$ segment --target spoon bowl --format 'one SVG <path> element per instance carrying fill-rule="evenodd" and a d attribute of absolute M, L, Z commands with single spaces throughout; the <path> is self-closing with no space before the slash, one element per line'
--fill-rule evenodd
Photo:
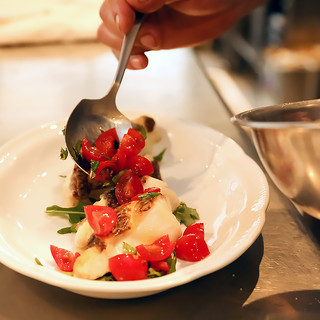
<path fill-rule="evenodd" d="M 124 73 L 126 69 L 135 40 L 137 34 L 143 21 L 144 15 L 136 12 L 136 20 L 130 32 L 124 36 L 123 44 L 121 49 L 118 67 L 111 87 L 107 95 L 100 99 L 83 99 L 74 109 L 68 119 L 65 129 L 65 139 L 67 148 L 69 153 L 75 162 L 83 171 L 88 172 L 87 164 L 78 155 L 75 147 L 83 138 L 87 138 L 91 144 L 94 144 L 97 138 L 102 132 L 115 127 L 120 140 L 132 125 L 130 120 L 117 109 L 116 102 L 116 96 L 120 86 Z"/>

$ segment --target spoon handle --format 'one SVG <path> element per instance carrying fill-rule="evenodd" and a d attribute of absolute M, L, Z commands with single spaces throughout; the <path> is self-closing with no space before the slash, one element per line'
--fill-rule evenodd
<path fill-rule="evenodd" d="M 136 19 L 134 24 L 132 28 L 129 32 L 129 33 L 124 36 L 121 50 L 120 55 L 119 62 L 114 81 L 114 83 L 112 87 L 115 89 L 114 94 L 116 94 L 120 85 L 121 82 L 128 63 L 131 53 L 136 37 L 145 16 L 144 14 L 137 12 L 136 13 Z"/>

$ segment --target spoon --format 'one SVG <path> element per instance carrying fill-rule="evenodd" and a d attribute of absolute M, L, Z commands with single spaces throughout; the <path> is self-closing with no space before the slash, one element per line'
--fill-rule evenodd
<path fill-rule="evenodd" d="M 126 69 L 135 40 L 137 34 L 144 18 L 144 14 L 136 12 L 136 20 L 130 32 L 124 36 L 117 70 L 113 82 L 109 91 L 103 98 L 90 100 L 86 99 L 81 100 L 79 104 L 74 109 L 68 119 L 65 129 L 65 139 L 68 152 L 76 163 L 83 171 L 88 172 L 88 164 L 79 156 L 75 148 L 78 142 L 86 137 L 93 146 L 98 136 L 103 132 L 115 126 L 120 142 L 127 130 L 132 127 L 131 121 L 120 112 L 116 105 L 116 96 L 120 86 L 124 73 Z"/>

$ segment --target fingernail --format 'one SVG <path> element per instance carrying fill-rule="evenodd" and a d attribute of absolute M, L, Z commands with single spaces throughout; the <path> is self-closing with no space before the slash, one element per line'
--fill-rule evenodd
<path fill-rule="evenodd" d="M 141 45 L 142 44 L 144 47 L 149 48 L 155 48 L 156 46 L 156 42 L 154 37 L 150 34 L 146 34 L 144 35 L 140 38 Z"/>

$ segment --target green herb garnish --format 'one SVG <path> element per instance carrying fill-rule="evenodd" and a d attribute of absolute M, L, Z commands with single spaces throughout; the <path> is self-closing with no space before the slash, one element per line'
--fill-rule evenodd
<path fill-rule="evenodd" d="M 196 221 L 199 220 L 199 214 L 198 214 L 196 209 L 190 208 L 183 202 L 182 201 L 178 207 L 177 207 L 173 213 L 176 217 L 179 222 L 185 224 L 187 227 L 192 224 Z"/>
<path fill-rule="evenodd" d="M 137 254 L 137 252 L 136 248 L 132 246 L 125 242 L 123 242 L 123 253 L 130 254 L 135 254 L 133 255 Z"/>
<path fill-rule="evenodd" d="M 66 149 L 61 148 L 60 153 L 60 159 L 62 160 L 66 160 L 68 156 L 68 150 Z"/>
<path fill-rule="evenodd" d="M 161 194 L 160 192 L 149 192 L 142 194 L 138 196 L 139 200 L 147 200 L 152 199 Z"/>
<path fill-rule="evenodd" d="M 164 149 L 157 155 L 153 157 L 155 161 L 160 162 L 162 161 L 164 154 L 165 153 L 167 149 L 166 148 Z"/>
<path fill-rule="evenodd" d="M 42 266 L 43 266 L 43 265 L 40 260 L 36 257 L 35 256 L 35 261 L 37 265 Z"/>
<path fill-rule="evenodd" d="M 90 163 L 90 168 L 89 177 L 92 179 L 94 179 L 96 175 L 96 173 L 95 173 L 98 168 L 100 163 L 99 161 L 91 160 Z"/>

